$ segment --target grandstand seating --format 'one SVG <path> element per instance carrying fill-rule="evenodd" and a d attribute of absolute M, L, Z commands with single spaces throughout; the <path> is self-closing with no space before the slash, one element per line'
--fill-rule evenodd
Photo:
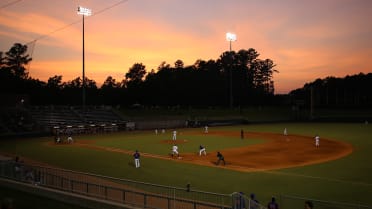
<path fill-rule="evenodd" d="M 56 129 L 73 132 L 73 133 L 100 132 L 111 132 L 120 129 L 120 125 L 126 123 L 122 116 L 110 107 L 105 106 L 93 107 L 87 107 L 83 109 L 82 107 L 62 106 L 32 106 L 25 108 L 14 108 L 3 110 L 0 119 L 0 134 L 14 134 L 28 132 L 34 132 L 36 131 L 48 133 L 52 132 Z"/>
<path fill-rule="evenodd" d="M 76 107 L 58 106 L 57 107 L 51 106 L 45 106 L 41 107 L 34 107 L 30 108 L 30 113 L 33 119 L 37 121 L 41 125 L 45 127 L 51 128 L 57 126 L 64 126 L 68 125 L 71 126 L 75 126 L 93 124 L 100 125 L 104 124 L 119 123 L 124 122 L 120 115 L 116 114 L 111 108 L 103 107 L 90 107 L 84 109 L 80 107 Z"/>

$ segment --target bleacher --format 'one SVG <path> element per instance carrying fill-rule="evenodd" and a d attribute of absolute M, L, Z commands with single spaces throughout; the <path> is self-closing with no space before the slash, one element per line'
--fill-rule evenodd
<path fill-rule="evenodd" d="M 83 120 L 89 123 L 105 124 L 106 123 L 117 123 L 123 120 L 122 119 L 118 114 L 117 114 L 109 107 L 89 107 L 91 108 L 86 108 L 85 110 L 81 108 L 76 108 L 75 107 L 74 112 L 79 115 L 80 118 L 83 118 Z"/>
<path fill-rule="evenodd" d="M 115 131 L 119 129 L 118 125 L 125 124 L 125 120 L 118 114 L 116 113 L 109 107 L 101 106 L 103 107 L 88 107 L 84 108 L 80 107 L 64 106 L 35 106 L 28 109 L 32 118 L 38 125 L 46 131 L 54 130 L 55 129 L 64 130 L 68 129 L 75 133 L 98 132 L 102 132 Z"/>
<path fill-rule="evenodd" d="M 35 107 L 31 107 L 30 110 L 31 117 L 38 123 L 38 125 L 48 128 L 64 125 L 79 125 L 83 123 L 83 120 L 68 107 L 62 106 L 64 107 L 61 107 L 37 106 Z"/>

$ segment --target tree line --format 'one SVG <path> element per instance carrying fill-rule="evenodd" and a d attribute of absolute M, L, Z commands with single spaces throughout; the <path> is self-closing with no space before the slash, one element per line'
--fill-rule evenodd
<path fill-rule="evenodd" d="M 273 74 L 279 71 L 275 69 L 275 63 L 270 59 L 259 59 L 259 54 L 253 47 L 247 50 L 243 49 L 237 52 L 233 51 L 223 52 L 216 61 L 212 59 L 207 61 L 199 59 L 193 65 L 185 66 L 182 60 L 176 60 L 173 66 L 163 61 L 157 69 L 148 71 L 143 63 L 135 63 L 124 75 L 122 80 L 118 81 L 110 75 L 99 88 L 95 81 L 85 77 L 85 82 L 79 77 L 66 82 L 62 81 L 63 75 L 55 75 L 49 78 L 46 82 L 30 77 L 26 67 L 32 59 L 27 52 L 27 46 L 16 42 L 6 53 L 0 52 L 0 89 L 1 93 L 23 94 L 29 96 L 31 105 L 46 105 L 50 104 L 61 105 L 82 105 L 82 91 L 83 84 L 86 91 L 86 105 L 93 105 L 107 104 L 112 105 L 130 105 L 134 104 L 167 106 L 180 105 L 213 106 L 239 106 L 263 103 L 274 96 L 274 87 Z"/>
<path fill-rule="evenodd" d="M 86 77 L 84 85 L 80 77 L 63 83 L 63 75 L 55 75 L 49 78 L 46 82 L 30 77 L 26 67 L 32 59 L 27 53 L 27 46 L 16 42 L 6 53 L 0 52 L 0 94 L 20 94 L 29 96 L 31 105 L 82 105 L 82 88 L 85 84 L 87 105 L 122 105 L 129 106 L 135 104 L 150 106 L 220 106 L 277 105 L 309 106 L 311 105 L 323 107 L 372 107 L 372 73 L 364 74 L 350 75 L 343 78 L 329 77 L 323 79 L 319 78 L 312 82 L 306 84 L 301 88 L 293 90 L 287 95 L 274 95 L 274 87 L 273 74 L 277 72 L 275 63 L 270 59 L 259 59 L 260 54 L 254 49 L 223 52 L 216 61 L 212 59 L 207 61 L 199 59 L 193 65 L 185 66 L 182 60 L 176 60 L 173 66 L 163 61 L 156 69 L 147 70 L 145 65 L 141 63 L 134 63 L 127 73 L 123 73 L 123 78 L 118 81 L 109 75 L 99 88 L 96 82 Z"/>
<path fill-rule="evenodd" d="M 346 76 L 343 78 L 338 78 L 330 76 L 323 79 L 316 79 L 315 81 L 305 84 L 303 88 L 301 88 L 291 91 L 289 94 L 294 102 L 298 102 L 304 104 L 308 106 L 311 105 L 319 107 L 338 107 L 343 108 L 354 107 L 352 108 L 359 107 L 372 108 L 372 73 L 358 73 L 360 74 Z"/>

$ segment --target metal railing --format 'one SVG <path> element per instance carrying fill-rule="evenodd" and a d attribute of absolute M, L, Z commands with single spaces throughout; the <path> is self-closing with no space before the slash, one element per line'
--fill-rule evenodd
<path fill-rule="evenodd" d="M 192 190 L 186 187 L 182 188 L 165 186 L 110 177 L 49 167 L 19 163 L 14 161 L 0 161 L 0 177 L 22 182 L 26 182 L 32 184 L 67 192 L 109 201 L 143 208 L 164 209 L 232 209 L 234 203 L 232 195 L 214 193 Z"/>

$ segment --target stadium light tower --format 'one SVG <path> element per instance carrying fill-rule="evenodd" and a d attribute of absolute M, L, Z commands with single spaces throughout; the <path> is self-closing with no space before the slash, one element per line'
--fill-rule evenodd
<path fill-rule="evenodd" d="M 232 42 L 237 40 L 236 34 L 228 32 L 227 34 L 226 32 L 226 40 L 229 41 L 230 45 L 230 48 L 229 49 L 231 53 L 232 49 Z"/>
<path fill-rule="evenodd" d="M 226 32 L 226 40 L 230 42 L 229 43 L 230 48 L 229 49 L 230 55 L 231 57 L 232 46 L 232 42 L 237 40 L 236 34 L 228 32 L 227 34 Z M 233 99 L 232 82 L 232 66 L 231 68 L 232 63 L 230 63 L 230 108 L 234 107 L 233 106 Z"/>
<path fill-rule="evenodd" d="M 82 100 L 83 110 L 85 110 L 86 97 L 85 92 L 85 41 L 84 36 L 85 38 L 84 31 L 84 17 L 86 16 L 90 16 L 91 14 L 91 9 L 86 8 L 79 6 L 77 11 L 77 15 L 78 14 L 83 16 L 82 23 L 83 28 L 82 29 L 82 64 Z"/>

